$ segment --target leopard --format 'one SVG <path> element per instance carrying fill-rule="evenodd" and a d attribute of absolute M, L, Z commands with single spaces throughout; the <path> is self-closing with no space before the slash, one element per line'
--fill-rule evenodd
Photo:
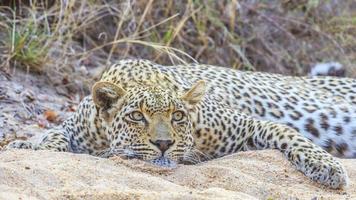
<path fill-rule="evenodd" d="M 80 153 L 106 158 L 116 156 L 128 159 L 140 159 L 161 167 L 174 168 L 181 164 L 195 164 L 242 151 L 272 149 L 279 150 L 294 167 L 312 180 L 328 188 L 341 189 L 347 187 L 349 180 L 345 168 L 335 157 L 353 158 L 356 154 L 356 80 L 349 78 L 323 77 L 305 77 L 287 76 L 262 72 L 241 71 L 229 68 L 195 63 L 169 66 L 161 65 L 145 59 L 123 59 L 109 67 L 102 75 L 100 80 L 93 85 L 91 94 L 83 99 L 74 114 L 60 125 L 47 131 L 39 142 L 16 140 L 8 144 L 5 149 L 25 149 Z"/>

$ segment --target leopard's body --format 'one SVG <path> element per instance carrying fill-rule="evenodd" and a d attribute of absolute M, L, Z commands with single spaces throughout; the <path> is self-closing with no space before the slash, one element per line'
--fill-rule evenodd
<path fill-rule="evenodd" d="M 347 185 L 347 174 L 341 164 L 319 146 L 339 156 L 356 157 L 356 80 L 343 78 L 320 77 L 310 78 L 300 78 L 263 73 L 245 72 L 224 68 L 202 65 L 176 66 L 162 66 L 146 60 L 123 60 L 108 69 L 103 75 L 100 81 L 93 86 L 93 95 L 83 99 L 76 113 L 57 128 L 49 131 L 40 144 L 18 141 L 13 142 L 7 147 L 57 150 L 84 153 L 105 157 L 115 155 L 137 158 L 150 161 L 159 165 L 172 166 L 181 161 L 195 162 L 225 155 L 243 150 L 274 148 L 280 150 L 299 170 L 312 179 L 333 188 L 339 188 Z"/>
<path fill-rule="evenodd" d="M 181 84 L 189 82 L 193 83 L 199 80 L 206 80 L 209 84 L 208 94 L 216 100 L 225 104 L 230 107 L 255 118 L 285 124 L 295 129 L 306 137 L 333 154 L 340 157 L 356 158 L 356 80 L 347 78 L 323 77 L 315 77 L 311 78 L 286 76 L 256 72 L 245 72 L 224 68 L 205 65 L 199 65 L 195 66 L 171 66 L 167 68 L 165 73 L 170 73 L 175 80 L 180 80 Z"/>

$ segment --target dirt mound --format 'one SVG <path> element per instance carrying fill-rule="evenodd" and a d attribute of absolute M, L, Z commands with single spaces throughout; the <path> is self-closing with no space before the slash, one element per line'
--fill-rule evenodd
<path fill-rule="evenodd" d="M 345 190 L 331 190 L 314 183 L 293 168 L 282 156 L 279 152 L 273 151 L 244 152 L 196 165 L 181 165 L 175 170 L 157 168 L 138 160 L 123 160 L 118 158 L 104 159 L 86 155 L 40 151 L 13 150 L 0 153 L 0 199 L 91 199 L 136 199 L 140 198 L 149 199 L 251 199 L 260 198 L 285 199 L 289 198 L 310 199 L 315 197 L 325 199 L 356 199 L 356 160 L 341 160 L 348 171 L 350 178 L 350 186 Z"/>

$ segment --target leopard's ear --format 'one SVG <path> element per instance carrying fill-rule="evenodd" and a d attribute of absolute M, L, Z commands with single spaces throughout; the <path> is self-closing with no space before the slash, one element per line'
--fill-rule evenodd
<path fill-rule="evenodd" d="M 126 91 L 120 86 L 109 82 L 103 81 L 94 84 L 92 88 L 92 97 L 95 104 L 97 106 L 101 108 L 106 111 L 110 110 L 113 106 L 115 104 L 126 94 Z"/>
<path fill-rule="evenodd" d="M 206 85 L 205 81 L 201 80 L 200 80 L 191 87 L 182 97 L 183 100 L 187 102 L 187 103 L 191 105 L 195 105 L 201 101 L 205 94 L 206 90 Z"/>

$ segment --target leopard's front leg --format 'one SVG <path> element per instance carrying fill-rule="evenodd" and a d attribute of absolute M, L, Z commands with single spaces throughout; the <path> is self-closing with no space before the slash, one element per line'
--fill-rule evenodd
<path fill-rule="evenodd" d="M 42 150 L 63 151 L 69 151 L 69 138 L 63 129 L 59 128 L 53 128 L 55 129 L 48 130 L 45 134 L 44 136 L 39 143 L 29 142 L 31 141 L 16 140 L 12 142 L 9 143 L 5 148 L 5 150 L 10 149 L 16 148 L 17 149 L 25 149 Z"/>
<path fill-rule="evenodd" d="M 243 114 L 235 110 L 230 109 L 216 101 L 211 101 L 207 100 L 199 107 L 198 114 L 195 118 L 197 122 L 195 138 L 196 150 L 193 151 L 194 155 L 198 153 L 203 155 L 203 159 L 208 159 L 212 157 L 218 157 L 243 150 L 256 149 L 277 149 L 281 151 L 293 165 L 311 179 L 324 185 L 334 188 L 341 188 L 347 185 L 348 181 L 348 177 L 346 172 L 342 165 L 331 155 L 318 146 L 314 144 L 295 130 L 285 125 L 256 119 Z M 209 110 L 216 114 L 209 114 Z"/>
<path fill-rule="evenodd" d="M 275 148 L 281 151 L 288 159 L 291 162 L 295 165 L 297 169 L 303 172 L 307 176 L 313 180 L 334 189 L 346 187 L 348 183 L 348 176 L 343 166 L 335 158 L 320 147 L 314 144 L 306 138 L 293 129 L 285 125 L 278 124 L 273 122 L 261 121 L 253 119 L 250 119 L 250 124 L 253 128 L 252 129 L 250 141 L 252 140 L 253 143 L 258 149 Z"/>
<path fill-rule="evenodd" d="M 57 129 L 58 130 L 54 129 L 52 131 L 51 129 L 45 137 L 44 137 L 37 147 L 37 149 L 42 150 L 62 151 L 63 152 L 69 151 L 69 143 L 70 139 L 68 135 L 63 130 Z"/>

